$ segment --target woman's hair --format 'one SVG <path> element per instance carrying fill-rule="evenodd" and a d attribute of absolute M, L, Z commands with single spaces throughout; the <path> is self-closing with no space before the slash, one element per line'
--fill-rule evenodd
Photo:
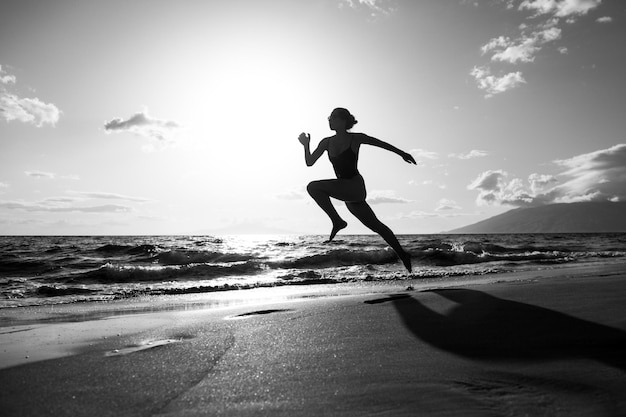
<path fill-rule="evenodd" d="M 346 129 L 348 130 L 358 123 L 358 122 L 355 118 L 347 109 L 343 108 L 336 108 L 332 111 L 331 115 L 332 115 L 339 118 L 346 121 Z"/>

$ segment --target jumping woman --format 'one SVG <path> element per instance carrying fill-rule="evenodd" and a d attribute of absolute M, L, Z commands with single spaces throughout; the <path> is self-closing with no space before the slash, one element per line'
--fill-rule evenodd
<path fill-rule="evenodd" d="M 367 227 L 381 236 L 391 247 L 401 260 L 408 271 L 412 270 L 410 255 L 404 250 L 391 230 L 378 219 L 366 201 L 366 190 L 363 178 L 357 168 L 358 154 L 361 144 L 376 146 L 395 153 L 403 158 L 408 163 L 417 164 L 413 156 L 385 142 L 362 133 L 353 133 L 349 131 L 357 122 L 353 115 L 346 108 L 335 108 L 328 119 L 330 129 L 335 131 L 335 135 L 321 140 L 317 148 L 311 154 L 310 147 L 310 134 L 300 133 L 299 140 L 305 151 L 305 159 L 307 166 L 312 166 L 326 150 L 333 166 L 337 179 L 333 179 L 314 181 L 308 184 L 307 189 L 311 196 L 330 218 L 332 222 L 332 228 L 328 242 L 332 241 L 337 233 L 348 224 L 341 218 L 331 202 L 330 197 L 344 201 L 349 211 Z"/>

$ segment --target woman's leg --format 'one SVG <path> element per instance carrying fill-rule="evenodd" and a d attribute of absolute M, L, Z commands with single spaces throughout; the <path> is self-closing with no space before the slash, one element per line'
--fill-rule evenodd
<path fill-rule="evenodd" d="M 359 202 L 345 202 L 350 212 L 356 217 L 366 226 L 373 231 L 377 233 L 389 244 L 399 257 L 408 271 L 411 272 L 412 268 L 410 254 L 404 251 L 393 232 L 377 218 L 370 206 L 364 200 Z"/>
<path fill-rule="evenodd" d="M 343 220 L 337 212 L 330 199 L 332 197 L 343 201 L 364 198 L 364 187 L 359 186 L 362 181 L 355 183 L 352 179 L 348 180 L 344 179 L 335 179 L 331 180 L 325 180 L 313 181 L 307 186 L 307 190 L 311 196 L 330 218 L 332 222 L 332 228 L 330 236 L 327 242 L 332 241 L 338 231 L 346 227 L 347 223 Z"/>

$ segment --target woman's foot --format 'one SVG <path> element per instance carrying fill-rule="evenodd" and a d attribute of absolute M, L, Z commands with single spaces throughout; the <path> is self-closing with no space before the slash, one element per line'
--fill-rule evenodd
<path fill-rule="evenodd" d="M 399 256 L 399 257 L 403 263 L 408 272 L 410 273 L 412 272 L 412 268 L 411 257 L 409 253 L 405 251 L 403 251 Z"/>
<path fill-rule="evenodd" d="M 339 220 L 338 222 L 334 223 L 333 222 L 333 226 L 329 239 L 324 243 L 328 243 L 332 241 L 337 233 L 341 230 L 347 227 L 347 223 L 343 220 Z"/>

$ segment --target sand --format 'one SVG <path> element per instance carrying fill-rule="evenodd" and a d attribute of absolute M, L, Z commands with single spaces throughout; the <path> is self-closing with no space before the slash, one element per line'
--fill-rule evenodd
<path fill-rule="evenodd" d="M 260 289 L 211 294 L 134 299 L 115 302 L 0 310 L 0 407 L 3 416 L 109 416 L 306 415 L 387 416 L 626 416 L 626 266 L 615 265 L 603 267 L 568 267 L 532 273 L 505 274 L 440 281 L 423 280 Z"/>

